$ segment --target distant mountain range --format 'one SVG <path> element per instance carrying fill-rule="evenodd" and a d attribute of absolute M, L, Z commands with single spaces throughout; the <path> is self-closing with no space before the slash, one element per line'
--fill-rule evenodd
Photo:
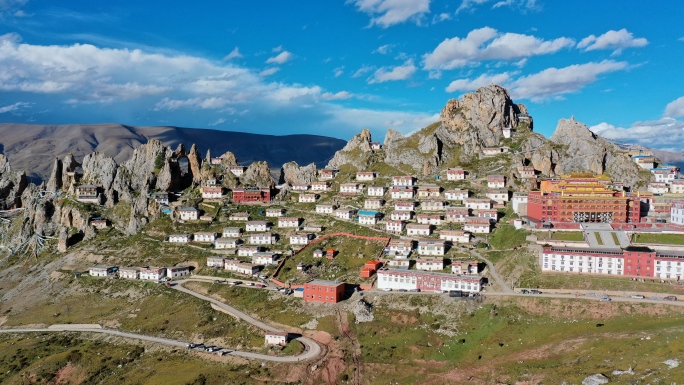
<path fill-rule="evenodd" d="M 248 165 L 254 161 L 267 161 L 272 169 L 279 169 L 285 162 L 294 161 L 301 165 L 315 163 L 319 167 L 323 167 L 337 151 L 344 147 L 345 141 L 330 137 L 311 135 L 289 135 L 281 136 L 203 129 L 172 127 L 142 127 L 114 124 L 83 125 L 79 124 L 67 125 L 0 124 L 0 153 L 5 155 L 11 163 L 13 170 L 24 170 L 33 181 L 47 180 L 55 157 L 62 157 L 69 153 L 73 154 L 78 161 L 91 152 L 97 151 L 115 159 L 119 163 L 129 159 L 136 147 L 155 138 L 174 149 L 181 143 L 188 148 L 195 143 L 202 154 L 210 149 L 212 156 L 219 156 L 228 151 L 233 152 L 241 164 Z"/>
<path fill-rule="evenodd" d="M 684 151 L 677 152 L 673 152 L 658 150 L 651 150 L 656 157 L 662 162 L 680 167 L 682 169 L 684 169 Z"/>

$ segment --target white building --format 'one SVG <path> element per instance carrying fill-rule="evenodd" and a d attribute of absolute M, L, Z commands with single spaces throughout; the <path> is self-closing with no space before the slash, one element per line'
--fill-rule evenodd
<path fill-rule="evenodd" d="M 317 182 L 312 182 L 311 186 L 311 190 L 314 191 L 326 191 L 330 190 L 330 184 L 329 182 L 319 181 L 315 181 Z"/>
<path fill-rule="evenodd" d="M 440 239 L 450 242 L 455 243 L 469 243 L 471 234 L 465 231 L 455 230 L 441 230 L 439 236 L 440 234 Z"/>
<path fill-rule="evenodd" d="M 676 176 L 676 172 L 674 170 L 670 169 L 652 169 L 651 171 L 654 176 L 655 176 L 655 182 L 669 183 L 675 180 Z"/>
<path fill-rule="evenodd" d="M 214 243 L 215 249 L 234 249 L 238 247 L 239 243 L 239 239 L 235 238 L 222 238 L 224 237 L 216 239 Z"/>
<path fill-rule="evenodd" d="M 201 190 L 202 198 L 205 199 L 219 199 L 223 197 L 223 188 L 221 187 L 202 187 Z"/>
<path fill-rule="evenodd" d="M 394 207 L 395 211 L 413 211 L 414 209 L 415 203 L 411 201 L 397 201 L 394 203 Z"/>
<path fill-rule="evenodd" d="M 470 217 L 470 209 L 466 207 L 450 207 L 446 209 L 445 221 L 451 223 L 465 223 L 466 219 Z"/>
<path fill-rule="evenodd" d="M 246 224 L 246 231 L 249 232 L 253 232 L 257 231 L 261 232 L 268 231 L 269 229 L 268 222 L 264 221 L 248 221 Z"/>
<path fill-rule="evenodd" d="M 527 213 L 527 209 L 526 209 L 528 201 L 528 197 L 527 193 L 515 192 L 514 191 L 512 201 L 512 207 L 515 213 L 520 215 L 524 215 Z"/>
<path fill-rule="evenodd" d="M 317 204 L 315 209 L 316 213 L 325 214 L 333 214 L 335 210 L 335 206 L 334 205 L 326 204 Z"/>
<path fill-rule="evenodd" d="M 224 268 L 225 266 L 225 259 L 221 257 L 208 257 L 207 260 L 207 266 L 210 267 L 217 267 Z"/>
<path fill-rule="evenodd" d="M 380 216 L 379 213 L 370 211 L 360 211 L 358 215 L 358 218 L 359 224 L 366 225 L 376 225 Z"/>
<path fill-rule="evenodd" d="M 490 199 L 499 203 L 504 203 L 508 201 L 509 201 L 509 191 L 505 189 L 491 189 L 487 192 L 486 196 Z"/>
<path fill-rule="evenodd" d="M 288 340 L 288 332 L 274 332 L 270 331 L 265 334 L 265 345 L 283 346 L 287 344 Z"/>
<path fill-rule="evenodd" d="M 481 291 L 483 280 L 480 276 L 462 276 L 451 274 L 410 270 L 387 269 L 377 271 L 377 286 L 379 289 L 406 290 L 413 290 L 418 289 L 424 291 L 444 291 L 459 290 L 465 292 L 477 293 Z"/>
<path fill-rule="evenodd" d="M 278 255 L 274 253 L 270 252 L 256 252 L 252 257 L 252 264 L 257 265 L 272 265 L 276 264 L 276 262 Z"/>
<path fill-rule="evenodd" d="M 229 238 L 237 238 L 241 237 L 242 233 L 242 229 L 238 227 L 227 227 L 223 229 L 222 237 Z"/>
<path fill-rule="evenodd" d="M 455 190 L 448 190 L 444 192 L 444 195 L 447 200 L 459 201 L 463 201 L 469 197 L 469 190 L 453 189 Z"/>
<path fill-rule="evenodd" d="M 166 268 L 166 276 L 171 279 L 188 275 L 190 275 L 190 267 L 186 266 L 174 266 L 176 267 L 172 267 Z"/>
<path fill-rule="evenodd" d="M 431 233 L 431 227 L 430 225 L 426 225 L 410 223 L 406 227 L 406 231 L 408 236 L 429 236 Z"/>
<path fill-rule="evenodd" d="M 541 271 L 571 272 L 593 274 L 620 275 L 624 275 L 624 255 L 621 249 L 578 249 L 555 247 L 544 247 L 542 252 L 541 261 Z"/>
<path fill-rule="evenodd" d="M 345 183 L 340 186 L 340 192 L 341 194 L 350 195 L 357 195 L 362 193 L 363 191 L 363 186 L 359 184 L 355 183 Z"/>
<path fill-rule="evenodd" d="M 648 191 L 654 194 L 664 194 L 668 192 L 668 187 L 666 183 L 658 182 L 653 182 L 648 184 Z"/>
<path fill-rule="evenodd" d="M 139 279 L 140 277 L 140 268 L 134 267 L 124 267 L 119 269 L 119 277 L 122 279 Z"/>
<path fill-rule="evenodd" d="M 503 188 L 505 187 L 505 176 L 501 175 L 490 175 L 488 176 L 487 177 L 487 184 L 488 188 L 492 189 Z"/>
<path fill-rule="evenodd" d="M 394 211 L 390 213 L 390 219 L 394 221 L 406 221 L 411 220 L 413 215 L 412 211 Z"/>
<path fill-rule="evenodd" d="M 684 180 L 675 180 L 670 183 L 670 193 L 677 194 L 684 194 Z"/>
<path fill-rule="evenodd" d="M 389 232 L 395 233 L 397 234 L 402 232 L 404 227 L 404 223 L 400 220 L 387 220 L 386 223 L 386 231 Z"/>
<path fill-rule="evenodd" d="M 670 218 L 670 223 L 675 225 L 684 226 L 684 201 L 671 201 Z"/>
<path fill-rule="evenodd" d="M 444 255 L 446 250 L 445 247 L 445 242 L 441 240 L 418 240 L 418 246 L 417 250 L 419 255 L 423 255 L 442 256 Z"/>
<path fill-rule="evenodd" d="M 257 273 L 261 270 L 261 266 L 234 260 L 225 260 L 225 268 L 226 270 L 246 275 L 252 275 Z"/>
<path fill-rule="evenodd" d="M 211 243 L 215 241 L 216 239 L 216 233 L 212 232 L 195 232 L 193 236 L 194 241 L 196 242 Z"/>
<path fill-rule="evenodd" d="M 165 276 L 166 268 L 162 267 L 143 267 L 140 271 L 140 280 L 148 280 L 157 281 Z"/>
<path fill-rule="evenodd" d="M 253 245 L 271 245 L 276 243 L 276 236 L 269 232 L 259 233 L 250 234 L 249 243 Z"/>
<path fill-rule="evenodd" d="M 418 224 L 431 225 L 437 226 L 441 225 L 442 221 L 442 215 L 440 214 L 418 214 L 417 216 L 417 220 Z"/>
<path fill-rule="evenodd" d="M 238 177 L 243 175 L 245 171 L 245 167 L 243 166 L 236 165 L 234 166 L 229 166 L 229 171 Z"/>
<path fill-rule="evenodd" d="M 409 240 L 401 239 L 391 239 L 386 249 L 388 255 L 395 256 L 399 255 L 406 256 L 410 254 L 413 249 L 413 241 Z"/>
<path fill-rule="evenodd" d="M 287 228 L 298 228 L 300 224 L 301 220 L 300 218 L 296 217 L 281 217 L 279 218 L 278 219 L 278 227 Z"/>
<path fill-rule="evenodd" d="M 414 180 L 413 176 L 393 176 L 392 179 L 392 185 L 395 186 L 413 186 L 414 184 Z"/>
<path fill-rule="evenodd" d="M 171 243 L 188 243 L 191 239 L 191 235 L 189 234 L 171 234 L 168 241 Z"/>
<path fill-rule="evenodd" d="M 366 199 L 364 202 L 364 209 L 380 209 L 384 204 L 384 200 L 382 199 L 376 198 L 372 198 L 370 199 Z"/>
<path fill-rule="evenodd" d="M 413 187 L 401 186 L 394 186 L 390 191 L 390 195 L 392 199 L 410 199 L 414 197 L 415 193 Z"/>
<path fill-rule="evenodd" d="M 335 216 L 340 219 L 346 220 L 350 220 L 354 218 L 355 213 L 356 215 L 356 210 L 346 209 L 339 209 L 335 211 Z"/>
<path fill-rule="evenodd" d="M 441 196 L 441 187 L 437 185 L 433 184 L 425 184 L 427 185 L 422 185 L 417 188 L 417 196 L 422 199 L 429 198 L 436 198 Z"/>
<path fill-rule="evenodd" d="M 376 179 L 376 173 L 372 171 L 360 171 L 356 173 L 356 180 L 359 181 L 372 181 Z"/>
<path fill-rule="evenodd" d="M 318 195 L 314 194 L 300 194 L 298 198 L 298 202 L 301 203 L 315 203 L 318 197 Z"/>
<path fill-rule="evenodd" d="M 309 189 L 309 185 L 305 184 L 296 184 L 292 185 L 292 190 L 295 191 L 306 191 Z"/>
<path fill-rule="evenodd" d="M 418 258 L 415 260 L 416 264 L 416 270 L 431 271 L 440 271 L 444 269 L 444 257 L 424 257 L 422 258 Z"/>
<path fill-rule="evenodd" d="M 181 207 L 179 210 L 180 219 L 183 220 L 197 220 L 199 215 L 199 211 L 196 208 L 192 207 Z"/>
<path fill-rule="evenodd" d="M 420 203 L 420 206 L 423 211 L 442 211 L 446 208 L 443 201 L 424 201 Z"/>
<path fill-rule="evenodd" d="M 89 269 L 89 275 L 95 277 L 106 277 L 113 276 L 117 270 L 117 266 L 110 266 L 96 265 L 98 266 L 94 266 Z"/>
<path fill-rule="evenodd" d="M 464 203 L 467 208 L 475 210 L 484 209 L 491 209 L 492 207 L 492 203 L 491 199 L 482 199 L 470 198 L 465 200 L 464 199 Z"/>
<path fill-rule="evenodd" d="M 294 234 L 290 236 L 290 244 L 293 245 L 304 245 L 308 244 L 311 239 L 313 239 L 313 234 Z"/>
<path fill-rule="evenodd" d="M 520 177 L 524 179 L 535 178 L 535 171 L 534 167 L 530 166 L 519 166 L 518 168 L 517 166 L 518 175 L 519 173 Z"/>
<path fill-rule="evenodd" d="M 249 221 L 250 217 L 249 213 L 245 212 L 234 212 L 236 213 L 231 213 L 229 216 L 229 220 L 234 221 Z"/>
<path fill-rule="evenodd" d="M 262 251 L 263 248 L 259 246 L 240 246 L 238 249 L 238 256 L 249 257 L 253 256 L 256 253 Z"/>
<path fill-rule="evenodd" d="M 381 186 L 369 186 L 367 190 L 368 195 L 370 196 L 383 197 L 386 191 L 386 188 Z"/>
<path fill-rule="evenodd" d="M 490 209 L 488 210 L 478 210 L 477 217 L 480 218 L 484 218 L 488 219 L 493 223 L 497 223 L 498 221 L 498 211 L 494 209 Z"/>
<path fill-rule="evenodd" d="M 265 214 L 266 217 L 282 217 L 284 214 L 285 210 L 281 208 L 267 208 Z"/>
<path fill-rule="evenodd" d="M 464 180 L 465 180 L 465 171 L 461 168 L 449 168 L 447 171 L 447 180 L 451 181 Z"/>
<path fill-rule="evenodd" d="M 466 231 L 477 234 L 486 233 L 490 233 L 491 227 L 490 219 L 486 218 L 481 218 L 471 217 L 466 220 L 463 226 L 463 230 Z"/>

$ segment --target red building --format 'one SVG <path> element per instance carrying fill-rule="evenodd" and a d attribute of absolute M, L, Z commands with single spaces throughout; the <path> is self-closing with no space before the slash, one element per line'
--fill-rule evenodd
<path fill-rule="evenodd" d="M 233 202 L 237 203 L 252 202 L 264 202 L 262 203 L 270 202 L 271 198 L 271 190 L 268 188 L 234 188 L 233 191 Z"/>
<path fill-rule="evenodd" d="M 338 282 L 323 280 L 314 280 L 304 284 L 304 300 L 308 302 L 339 303 L 343 299 L 345 288 L 345 282 Z"/>
<path fill-rule="evenodd" d="M 533 221 L 540 224 L 545 222 L 560 223 L 638 223 L 640 219 L 640 198 L 635 196 L 609 189 L 598 178 L 572 178 L 574 179 L 551 180 L 542 181 L 540 190 L 528 192 L 527 216 Z"/>
<path fill-rule="evenodd" d="M 371 260 L 373 261 L 370 261 L 366 262 L 364 268 L 363 267 L 359 275 L 363 278 L 368 278 L 372 276 L 382 265 L 382 262 Z"/>

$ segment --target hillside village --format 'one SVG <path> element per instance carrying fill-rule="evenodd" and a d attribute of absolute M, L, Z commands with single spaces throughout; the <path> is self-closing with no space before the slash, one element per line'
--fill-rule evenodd
<path fill-rule="evenodd" d="M 547 287 L 523 276 L 619 277 L 627 282 L 658 283 L 657 290 L 617 290 L 591 283 L 590 291 L 612 292 L 601 296 L 607 301 L 622 296 L 660 301 L 678 300 L 684 260 L 684 181 L 678 167 L 662 164 L 646 149 L 609 143 L 572 118 L 561 120 L 555 135 L 549 141 L 534 132 L 533 119 L 524 106 L 513 104 L 504 89 L 493 86 L 465 96 L 462 101 L 450 101 L 442 113 L 443 120 L 407 137 L 391 131 L 383 143 L 374 141 L 369 131 L 360 132 L 322 168 L 287 163 L 275 174 L 263 161 L 241 166 L 233 154 L 200 156 L 198 148 L 171 150 L 154 141 L 137 148 L 131 160 L 120 165 L 96 153 L 79 162 L 72 158 L 57 160 L 50 180 L 41 186 L 29 185 L 9 171 L 1 175 L 8 180 L 0 223 L 7 237 L 0 240 L 10 255 L 37 255 L 51 247 L 64 254 L 88 240 L 139 237 L 163 244 L 164 252 L 179 257 L 144 257 L 112 257 L 86 268 L 91 277 L 164 283 L 170 287 L 195 276 L 215 284 L 229 283 L 280 292 L 285 296 L 328 307 L 355 301 L 366 292 L 386 295 L 433 294 L 467 301 L 500 294 L 553 292 L 564 287 Z M 285 346 L 293 335 L 273 330 L 264 336 L 267 345 Z M 474 104 L 481 105 L 482 99 L 493 100 L 491 116 L 468 115 Z M 515 273 L 528 257 L 534 272 Z M 599 153 L 600 162 L 580 156 L 584 153 Z M 147 260 L 171 262 L 167 264 L 147 264 Z"/>

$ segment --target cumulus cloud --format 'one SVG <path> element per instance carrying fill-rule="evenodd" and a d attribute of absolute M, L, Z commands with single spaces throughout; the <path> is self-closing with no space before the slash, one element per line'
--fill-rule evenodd
<path fill-rule="evenodd" d="M 268 58 L 265 63 L 272 64 L 283 64 L 293 59 L 294 55 L 291 52 L 287 51 L 282 51 L 277 55 L 273 57 Z"/>
<path fill-rule="evenodd" d="M 235 47 L 229 54 L 224 57 L 224 60 L 230 60 L 240 58 L 244 57 L 243 56 L 240 52 L 238 47 Z"/>
<path fill-rule="evenodd" d="M 21 37 L 19 34 L 12 32 L 13 33 L 9 33 L 2 35 L 0 35 L 0 42 L 4 42 L 5 41 L 13 43 L 18 43 L 21 41 Z"/>
<path fill-rule="evenodd" d="M 181 108 L 194 107 L 205 109 L 220 109 L 231 103 L 230 100 L 220 97 L 202 98 L 198 97 L 184 100 L 176 100 L 168 98 L 164 98 L 159 102 L 155 106 L 157 110 L 173 110 Z"/>
<path fill-rule="evenodd" d="M 416 72 L 417 68 L 413 63 L 413 60 L 409 59 L 401 65 L 393 67 L 382 67 L 376 70 L 372 76 L 368 80 L 368 84 L 381 83 L 391 81 L 405 80 L 412 76 Z"/>
<path fill-rule="evenodd" d="M 418 112 L 360 109 L 346 108 L 336 106 L 329 111 L 333 119 L 341 124 L 357 127 L 369 127 L 389 129 L 393 129 L 402 133 L 406 134 L 425 127 L 440 120 L 439 113 L 433 114 Z"/>
<path fill-rule="evenodd" d="M 472 11 L 475 7 L 486 3 L 490 1 L 491 0 L 463 0 L 460 6 L 459 6 L 456 11 L 456 15 L 464 11 Z"/>
<path fill-rule="evenodd" d="M 443 21 L 450 20 L 452 19 L 451 15 L 448 13 L 441 13 L 439 14 L 434 16 L 432 20 L 432 24 L 436 24 Z"/>
<path fill-rule="evenodd" d="M 474 79 L 459 79 L 451 82 L 446 88 L 446 92 L 464 91 L 470 91 L 493 84 L 497 84 L 499 85 L 508 83 L 511 77 L 507 72 L 504 73 L 491 75 L 483 74 Z"/>
<path fill-rule="evenodd" d="M 599 75 L 624 69 L 628 66 L 626 62 L 618 62 L 610 60 L 573 65 L 561 68 L 549 68 L 539 72 L 525 76 L 514 78 L 515 73 L 483 74 L 473 79 L 458 79 L 450 83 L 446 88 L 446 92 L 469 91 L 492 84 L 502 85 L 509 90 L 513 98 L 524 98 L 536 101 L 551 98 L 578 91 L 585 86 L 598 80 Z"/>
<path fill-rule="evenodd" d="M 277 67 L 272 67 L 274 68 L 269 68 L 264 70 L 259 73 L 260 76 L 264 77 L 272 75 L 276 73 L 281 69 Z"/>
<path fill-rule="evenodd" d="M 660 120 L 637 122 L 628 127 L 617 127 L 611 124 L 604 122 L 589 128 L 593 132 L 606 138 L 619 142 L 638 144 L 650 148 L 668 151 L 680 151 L 684 150 L 684 122 L 670 118 L 662 118 Z"/>
<path fill-rule="evenodd" d="M 684 96 L 671 102 L 666 106 L 664 114 L 665 117 L 677 118 L 678 117 L 684 117 Z"/>
<path fill-rule="evenodd" d="M 537 73 L 519 78 L 512 83 L 511 95 L 515 98 L 526 98 L 534 100 L 539 100 L 574 92 L 597 80 L 599 75 L 624 69 L 628 66 L 626 62 L 618 62 L 610 60 L 603 60 L 605 61 L 573 65 L 561 68 L 549 68 Z"/>
<path fill-rule="evenodd" d="M 585 51 L 600 50 L 613 50 L 615 54 L 619 54 L 623 49 L 633 47 L 642 47 L 648 45 L 648 40 L 644 38 L 634 38 L 633 34 L 626 29 L 622 29 L 618 31 L 611 30 L 599 36 L 591 35 L 583 39 L 577 44 L 577 48 L 584 49 Z"/>
<path fill-rule="evenodd" d="M 333 70 L 334 76 L 336 78 L 341 76 L 345 73 L 344 72 L 345 67 L 343 66 L 339 67 L 338 67 Z"/>
<path fill-rule="evenodd" d="M 376 67 L 372 66 L 364 65 L 356 71 L 352 76 L 352 78 L 357 78 L 362 76 L 376 69 L 374 68 Z"/>
<path fill-rule="evenodd" d="M 431 0 L 348 0 L 348 3 L 354 4 L 358 10 L 371 16 L 370 26 L 376 25 L 385 28 L 408 21 L 411 21 L 419 24 L 426 14 L 430 12 L 429 8 Z"/>
<path fill-rule="evenodd" d="M 457 37 L 446 39 L 441 43 L 430 53 L 423 55 L 423 67 L 427 70 L 446 70 L 463 67 L 469 64 L 489 60 L 519 60 L 532 56 L 550 54 L 575 45 L 574 40 L 564 37 L 551 40 L 544 40 L 534 36 L 514 33 L 501 33 L 490 27 L 471 30 L 466 37 L 462 38 Z"/>
<path fill-rule="evenodd" d="M 23 102 L 18 102 L 11 105 L 0 107 L 0 114 L 17 111 L 23 108 L 31 107 L 31 103 Z"/>
<path fill-rule="evenodd" d="M 344 100 L 352 98 L 354 96 L 353 94 L 346 91 L 342 91 L 335 93 L 327 92 L 322 94 L 321 97 L 324 100 Z"/>

